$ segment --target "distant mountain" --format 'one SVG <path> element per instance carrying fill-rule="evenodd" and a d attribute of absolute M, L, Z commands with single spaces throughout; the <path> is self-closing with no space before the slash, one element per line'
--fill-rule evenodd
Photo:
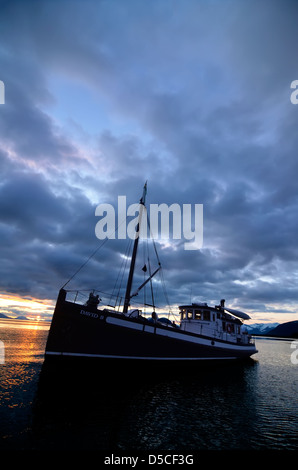
<path fill-rule="evenodd" d="M 8 316 L 4 314 L 0 313 L 0 318 L 3 318 L 11 320 L 29 320 L 26 316 L 20 315 L 22 316 L 14 317 Z"/>
<path fill-rule="evenodd" d="M 279 325 L 267 333 L 267 335 L 273 337 L 294 338 L 298 338 L 298 321 L 290 321 L 292 322 L 287 322 Z"/>
<path fill-rule="evenodd" d="M 267 333 L 275 328 L 280 324 L 278 323 L 255 323 L 257 324 L 247 325 L 248 324 L 245 325 L 249 334 L 256 335 L 267 335 Z"/>
<path fill-rule="evenodd" d="M 52 318 L 43 318 L 39 319 L 35 318 L 29 318 L 23 315 L 20 315 L 16 317 L 7 316 L 7 315 L 0 313 L 0 318 L 12 320 L 18 320 L 35 321 L 39 321 L 39 320 L 47 322 L 52 320 Z"/>

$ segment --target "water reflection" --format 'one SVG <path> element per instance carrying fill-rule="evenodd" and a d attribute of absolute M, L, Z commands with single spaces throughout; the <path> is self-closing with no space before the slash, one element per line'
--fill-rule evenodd
<path fill-rule="evenodd" d="M 1 336 L 5 349 L 5 363 L 24 363 L 40 361 L 44 351 L 44 346 L 42 342 L 40 350 L 38 350 L 38 342 L 40 342 L 42 337 L 46 337 L 47 331 L 40 331 L 34 324 L 29 328 L 27 324 L 25 328 L 10 328 L 5 330 L 5 336 Z"/>
<path fill-rule="evenodd" d="M 0 328 L 10 329 L 14 328 L 15 329 L 36 330 L 43 330 L 47 331 L 50 327 L 50 323 L 48 321 L 40 320 L 31 320 L 9 319 L 0 319 Z M 0 332 L 1 334 L 1 329 Z"/>
<path fill-rule="evenodd" d="M 249 385 L 252 375 L 256 375 L 257 363 L 250 362 L 245 365 L 213 366 L 200 370 L 194 375 L 176 377 L 169 381 L 163 381 L 146 387 L 136 394 L 127 411 L 125 423 L 119 435 L 119 447 L 125 449 L 132 446 L 139 451 L 145 447 L 149 450 L 177 450 L 185 452 L 206 449 L 237 449 L 250 447 L 246 437 L 252 433 L 251 428 L 255 420 L 255 401 Z"/>
<path fill-rule="evenodd" d="M 297 366 L 291 362 L 291 341 L 268 339 L 259 339 L 257 346 L 259 350 L 260 360 L 260 365 L 256 379 L 253 384 L 255 388 L 255 394 L 257 417 L 255 423 L 255 432 L 252 438 L 255 446 L 264 448 L 296 450 L 298 447 L 298 404 L 297 397 L 298 383 Z"/>
<path fill-rule="evenodd" d="M 129 400 L 131 382 L 126 382 L 123 376 L 111 375 L 109 371 L 95 363 L 87 365 L 82 362 L 79 366 L 78 361 L 73 365 L 69 360 L 64 363 L 52 361 L 45 361 L 40 376 L 34 407 L 33 432 L 39 444 L 39 448 L 68 449 L 107 449 L 114 448 L 124 408 Z"/>
<path fill-rule="evenodd" d="M 146 371 L 139 366 L 128 371 L 118 370 L 111 375 L 111 370 L 95 363 L 87 367 L 83 364 L 79 367 L 66 363 L 62 365 L 52 362 L 47 362 L 43 365 L 34 410 L 34 432 L 39 441 L 39 445 L 57 449 L 77 448 L 84 449 L 125 450 L 146 451 L 150 450 L 185 451 L 205 449 L 220 449 L 249 448 L 249 437 L 252 433 L 256 415 L 254 390 L 251 384 L 255 381 L 258 363 L 252 360 L 244 364 L 240 364 L 200 367 L 190 373 L 184 370 L 160 371 L 153 369 Z"/>
<path fill-rule="evenodd" d="M 1 444 L 12 446 L 14 442 L 22 437 L 30 424 L 32 409 L 32 401 L 34 394 L 34 388 L 37 382 L 44 350 L 44 342 L 48 331 L 39 331 L 26 328 L 15 328 L 10 326 L 5 328 L 0 328 L 0 337 L 5 347 L 5 362 L 0 367 L 0 430 Z"/>
<path fill-rule="evenodd" d="M 152 368 L 148 371 L 143 364 L 129 370 L 103 366 L 95 362 L 72 365 L 68 362 L 60 364 L 43 362 L 47 330 L 8 328 L 0 328 L 0 338 L 6 345 L 5 363 L 0 368 L 0 447 L 36 449 L 121 450 L 190 452 L 205 449 L 282 449 L 293 450 L 298 448 L 297 437 L 298 422 L 297 381 L 297 366 L 291 362 L 291 342 L 257 339 L 258 355 L 246 363 L 210 364 L 205 367 L 191 365 L 190 370 L 173 367 L 172 370 Z"/>

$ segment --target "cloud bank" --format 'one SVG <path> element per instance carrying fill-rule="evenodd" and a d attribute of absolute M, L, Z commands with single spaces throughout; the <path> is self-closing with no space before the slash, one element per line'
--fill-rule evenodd
<path fill-rule="evenodd" d="M 148 203 L 204 204 L 204 244 L 202 250 L 189 252 L 173 240 L 159 246 L 170 301 L 174 306 L 192 300 L 216 302 L 225 297 L 230 306 L 240 307 L 269 320 L 279 313 L 279 321 L 295 319 L 297 302 L 298 255 L 297 130 L 298 108 L 290 102 L 290 83 L 298 77 L 296 17 L 298 6 L 294 1 L 237 1 L 215 2 L 158 0 L 154 2 L 141 2 L 132 0 L 53 2 L 6 2 L 1 8 L 0 57 L 0 78 L 5 84 L 5 104 L 0 106 L 0 180 L 1 292 L 54 300 L 58 290 L 97 247 L 95 207 L 102 202 L 116 204 L 118 195 L 126 195 L 129 204 L 139 201 L 144 182 L 148 179 Z M 90 273 L 82 269 L 80 284 L 109 291 L 113 289 L 125 248 L 124 241 L 110 240 L 90 263 Z"/>

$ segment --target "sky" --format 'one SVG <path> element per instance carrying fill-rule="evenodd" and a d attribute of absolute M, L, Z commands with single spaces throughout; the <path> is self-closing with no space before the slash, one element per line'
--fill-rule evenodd
<path fill-rule="evenodd" d="M 184 250 L 184 240 L 156 241 L 169 303 L 173 308 L 191 301 L 216 304 L 225 297 L 227 306 L 245 311 L 252 317 L 251 323 L 297 321 L 298 282 L 298 157 L 298 106 L 291 102 L 291 82 L 298 79 L 298 2 L 289 0 L 184 0 L 155 0 L 13 1 L 0 3 L 0 78 L 5 86 L 5 103 L 0 106 L 0 312 L 12 315 L 24 312 L 51 316 L 58 291 L 95 250 L 96 254 L 66 287 L 73 289 L 96 289 L 113 292 L 128 240 L 109 240 L 101 246 L 95 234 L 97 205 L 105 203 L 116 206 L 119 195 L 126 195 L 128 205 L 139 201 L 145 181 L 148 181 L 147 204 L 203 204 L 203 246 L 198 250 Z M 142 282 L 143 271 L 138 269 L 134 281 Z M 161 290 L 161 282 L 157 279 L 154 284 Z M 157 301 L 164 306 L 161 294 Z"/>

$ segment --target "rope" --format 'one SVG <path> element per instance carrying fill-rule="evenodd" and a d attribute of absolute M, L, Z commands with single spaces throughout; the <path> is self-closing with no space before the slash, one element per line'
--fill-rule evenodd
<path fill-rule="evenodd" d="M 69 282 L 78 274 L 81 270 L 99 250 L 106 242 L 107 241 L 107 237 L 101 244 L 88 258 L 77 270 L 69 279 L 62 287 L 63 290 Z"/>
<path fill-rule="evenodd" d="M 126 215 L 125 218 L 123 220 L 112 233 L 107 236 L 103 241 L 94 251 L 87 259 L 77 270 L 68 280 L 62 287 L 63 290 L 69 283 L 81 270 L 95 255 L 99 250 L 107 241 L 110 237 L 110 235 L 115 234 L 118 230 L 121 225 L 126 221 Z"/>

